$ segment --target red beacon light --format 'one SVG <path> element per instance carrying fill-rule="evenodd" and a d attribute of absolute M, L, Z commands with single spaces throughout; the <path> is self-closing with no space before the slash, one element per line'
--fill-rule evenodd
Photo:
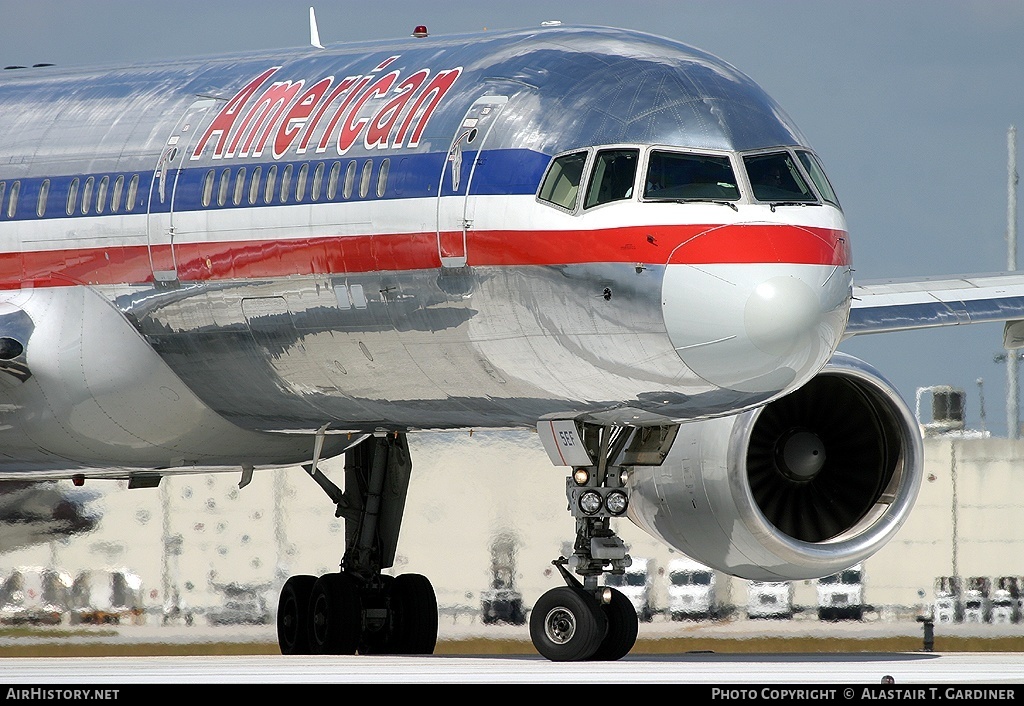
<path fill-rule="evenodd" d="M 424 25 L 420 25 L 415 27 L 412 36 L 418 38 L 427 37 L 428 35 L 427 27 Z"/>

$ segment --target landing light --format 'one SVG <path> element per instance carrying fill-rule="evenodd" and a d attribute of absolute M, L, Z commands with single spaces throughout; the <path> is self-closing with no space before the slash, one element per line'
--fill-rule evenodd
<path fill-rule="evenodd" d="M 597 492 L 592 490 L 584 493 L 580 496 L 579 502 L 579 506 L 582 511 L 587 514 L 593 514 L 599 511 L 602 505 L 602 500 L 601 495 Z"/>
<path fill-rule="evenodd" d="M 573 479 L 577 486 L 581 486 L 586 485 L 589 480 L 590 476 L 589 471 L 584 468 L 576 468 L 573 474 Z"/>
<path fill-rule="evenodd" d="M 621 515 L 626 509 L 628 505 L 627 495 L 624 492 L 616 490 L 609 493 L 606 499 L 605 503 L 608 510 L 612 515 Z"/>

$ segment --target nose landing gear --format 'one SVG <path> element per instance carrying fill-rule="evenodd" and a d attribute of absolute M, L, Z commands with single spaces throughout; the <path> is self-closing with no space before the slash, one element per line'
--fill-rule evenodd
<path fill-rule="evenodd" d="M 624 515 L 629 504 L 623 468 L 610 464 L 626 450 L 639 448 L 632 431 L 621 427 L 601 427 L 562 421 L 538 424 L 538 431 L 551 431 L 544 438 L 546 446 L 559 449 L 552 457 L 561 460 L 571 458 L 588 465 L 577 465 L 566 481 L 566 493 L 570 511 L 576 519 L 577 534 L 572 559 L 560 557 L 553 562 L 567 585 L 544 593 L 532 609 L 529 631 L 534 645 L 542 656 L 554 661 L 619 660 L 633 648 L 638 634 L 638 616 L 630 600 L 618 590 L 597 584 L 606 571 L 620 575 L 632 562 L 622 541 L 610 526 L 611 519 Z M 583 580 L 577 579 L 566 567 L 571 564 Z"/>

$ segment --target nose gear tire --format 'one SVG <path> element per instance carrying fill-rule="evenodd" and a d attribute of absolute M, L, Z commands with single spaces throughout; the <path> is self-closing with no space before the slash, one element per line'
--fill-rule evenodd
<path fill-rule="evenodd" d="M 536 649 L 544 657 L 553 661 L 579 661 L 586 660 L 595 654 L 602 643 L 608 630 L 608 620 L 596 601 L 569 587 L 560 587 L 551 590 L 542 595 L 533 608 L 530 621 L 531 638 Z"/>
<path fill-rule="evenodd" d="M 610 603 L 601 605 L 601 609 L 607 619 L 608 625 L 607 633 L 595 653 L 587 659 L 593 661 L 614 661 L 620 659 L 630 652 L 635 643 L 638 633 L 638 617 L 633 605 L 627 597 L 618 590 L 611 589 L 612 597 Z"/>

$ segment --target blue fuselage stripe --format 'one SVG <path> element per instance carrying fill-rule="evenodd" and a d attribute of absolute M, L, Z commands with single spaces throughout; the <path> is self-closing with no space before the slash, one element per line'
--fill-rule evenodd
<path fill-rule="evenodd" d="M 125 202 L 132 173 L 118 172 L 38 177 L 6 180 L 6 192 L 0 198 L 0 222 L 75 217 L 102 217 L 112 215 L 171 212 L 171 189 L 175 191 L 173 206 L 176 212 L 310 203 L 421 198 L 436 196 L 443 166 L 445 170 L 441 196 L 463 193 L 478 153 L 466 151 L 463 155 L 461 179 L 458 192 L 453 191 L 451 176 L 444 153 L 427 153 L 391 156 L 320 157 L 305 160 L 256 162 L 234 159 L 183 167 L 175 182 L 174 169 L 170 169 L 163 202 L 155 192 L 150 200 L 153 171 L 140 173 L 137 195 L 131 210 Z M 475 165 L 470 191 L 471 195 L 523 195 L 534 194 L 550 159 L 547 155 L 526 149 L 487 150 Z M 328 178 L 335 162 L 339 162 L 341 171 L 334 199 L 327 199 Z M 364 165 L 369 159 L 374 163 L 366 197 L 360 197 L 359 183 Z M 343 187 L 346 169 L 353 160 L 356 164 L 355 184 L 349 197 L 345 199 Z M 212 197 L 209 206 L 202 205 L 204 182 L 211 169 L 215 172 Z M 295 199 L 298 172 L 302 165 L 309 165 L 302 201 Z M 317 201 L 313 201 L 311 193 L 314 170 L 321 163 L 325 164 Z M 390 160 L 384 195 L 376 195 L 380 168 L 385 159 Z M 267 176 L 272 166 L 277 166 L 275 189 L 269 202 L 264 199 Z M 224 170 L 230 170 L 230 187 L 223 205 L 218 198 L 221 176 Z M 244 166 L 246 179 L 240 204 L 234 204 L 235 180 Z M 257 201 L 249 203 L 249 186 L 257 166 L 261 173 Z M 281 197 L 282 175 L 289 164 L 292 168 L 288 198 L 283 204 Z M 115 180 L 124 177 L 117 213 L 112 213 L 111 202 Z M 49 183 L 45 211 L 41 217 L 36 213 L 40 190 L 46 179 Z M 10 189 L 15 182 L 19 183 L 17 207 L 13 217 L 8 216 Z M 74 179 L 78 180 L 74 213 L 67 212 L 69 190 Z M 97 212 L 98 185 L 105 176 L 107 180 L 102 213 Z M 82 203 L 88 178 L 93 178 L 88 212 L 83 213 Z"/>

